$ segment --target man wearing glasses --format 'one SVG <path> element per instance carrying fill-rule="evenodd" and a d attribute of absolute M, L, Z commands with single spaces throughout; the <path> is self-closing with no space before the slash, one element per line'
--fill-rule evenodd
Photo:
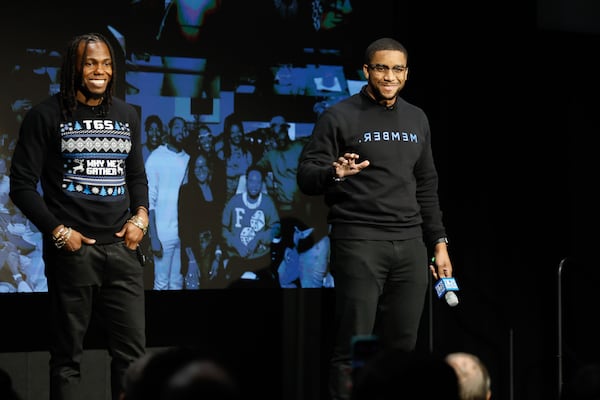
<path fill-rule="evenodd" d="M 431 148 L 431 135 L 427 116 L 422 110 L 398 96 L 408 78 L 407 52 L 403 45 L 391 38 L 381 38 L 372 43 L 366 48 L 363 70 L 367 82 L 360 92 L 327 108 L 316 122 L 312 135 L 301 155 L 297 175 L 299 187 L 307 195 L 324 195 L 329 208 L 328 221 L 331 227 L 330 269 L 335 281 L 336 306 L 335 319 L 335 335 L 329 380 L 332 399 L 349 399 L 351 384 L 352 339 L 364 335 L 377 335 L 383 350 L 397 348 L 407 351 L 414 350 L 429 283 L 428 250 L 435 256 L 436 264 L 432 269 L 434 277 L 452 277 L 452 267 L 447 248 L 447 239 L 438 197 L 438 179 Z"/>

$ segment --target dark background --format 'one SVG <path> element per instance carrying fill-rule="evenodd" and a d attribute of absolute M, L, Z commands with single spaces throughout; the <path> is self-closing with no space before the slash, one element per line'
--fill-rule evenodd
<path fill-rule="evenodd" d="M 461 303 L 452 309 L 433 297 L 423 321 L 420 350 L 444 353 L 460 349 L 478 354 L 491 369 L 495 399 L 556 399 L 563 381 L 582 364 L 599 360 L 598 329 L 594 322 L 598 301 L 592 289 L 597 276 L 592 241 L 595 224 L 596 151 L 590 140 L 598 131 L 599 79 L 595 60 L 600 38 L 600 9 L 589 1 L 489 2 L 353 1 L 354 13 L 344 35 L 316 36 L 290 26 L 270 25 L 261 9 L 265 2 L 222 1 L 231 12 L 213 28 L 221 40 L 200 50 L 218 59 L 224 76 L 234 77 L 280 60 L 293 59 L 304 44 L 333 45 L 343 50 L 343 65 L 360 67 L 365 46 L 379 36 L 395 36 L 409 49 L 410 79 L 402 95 L 429 113 L 434 140 L 434 152 L 440 175 L 440 192 Z M 323 398 L 333 296 L 330 289 L 289 289 L 256 291 L 235 290 L 170 293 L 147 292 L 148 346 L 191 344 L 210 347 L 231 359 L 249 391 L 288 399 Z M 3 2 L 0 25 L 5 55 L 33 43 L 61 49 L 72 33 L 95 30 L 108 18 L 119 22 L 135 33 L 141 14 L 114 15 L 115 0 L 95 3 L 62 0 L 55 2 Z M 9 325 L 2 322 L 0 352 L 45 350 L 45 294 L 0 295 L 0 309 Z M 102 347 L 102 339 L 91 330 L 89 348 Z M 559 276 L 560 261 L 566 261 Z"/>

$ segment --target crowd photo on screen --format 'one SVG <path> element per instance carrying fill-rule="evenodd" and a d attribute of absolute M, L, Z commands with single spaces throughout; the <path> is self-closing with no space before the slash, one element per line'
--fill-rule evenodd
<path fill-rule="evenodd" d="M 354 9 L 351 1 L 242 2 L 218 0 L 204 2 L 139 0 L 113 2 L 110 13 L 94 16 L 95 30 L 110 39 L 118 55 L 116 68 L 120 70 L 115 95 L 134 106 L 139 113 L 150 200 L 150 228 L 142 246 L 146 256 L 145 285 L 148 290 L 194 290 L 210 288 L 257 287 L 305 288 L 332 287 L 336 284 L 329 270 L 329 244 L 326 208 L 322 198 L 301 194 L 295 179 L 299 155 L 310 134 L 317 116 L 331 105 L 357 92 L 365 82 L 356 62 L 338 39 L 349 33 Z M 61 23 L 67 17 L 47 4 L 49 18 L 62 27 L 43 36 L 22 34 L 11 43 L 0 72 L 2 86 L 0 116 L 0 293 L 47 292 L 42 255 L 42 235 L 9 200 L 9 173 L 12 154 L 23 117 L 32 106 L 60 90 L 61 44 L 78 31 L 78 22 Z M 73 162 L 66 173 L 93 177 L 97 166 L 82 158 Z M 223 33 L 233 26 L 241 33 L 233 39 Z M 71 11 L 75 14 L 86 11 L 76 5 Z M 100 186 L 81 189 L 103 191 Z M 251 187 L 258 180 L 258 191 Z"/>

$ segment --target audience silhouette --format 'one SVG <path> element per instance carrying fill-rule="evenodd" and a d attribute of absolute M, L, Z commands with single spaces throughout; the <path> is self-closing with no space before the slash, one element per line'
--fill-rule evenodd
<path fill-rule="evenodd" d="M 184 400 L 191 399 L 232 400 L 240 398 L 239 389 L 236 380 L 225 365 L 214 356 L 205 354 L 194 348 L 183 346 L 174 346 L 149 351 L 130 365 L 124 377 L 123 388 L 120 400 Z"/>
<path fill-rule="evenodd" d="M 446 400 L 459 400 L 459 389 L 457 376 L 453 369 L 443 358 L 429 353 L 409 352 L 397 348 L 392 349 L 381 349 L 368 359 L 362 368 L 354 376 L 351 391 L 351 400 L 360 400 L 426 399 L 442 398 Z"/>

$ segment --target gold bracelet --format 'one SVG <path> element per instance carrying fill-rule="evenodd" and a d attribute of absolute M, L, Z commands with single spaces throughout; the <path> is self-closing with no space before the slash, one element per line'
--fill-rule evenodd
<path fill-rule="evenodd" d="M 143 221 L 139 216 L 135 215 L 133 215 L 126 221 L 141 229 L 144 235 L 147 233 L 148 226 L 144 225 Z"/>

